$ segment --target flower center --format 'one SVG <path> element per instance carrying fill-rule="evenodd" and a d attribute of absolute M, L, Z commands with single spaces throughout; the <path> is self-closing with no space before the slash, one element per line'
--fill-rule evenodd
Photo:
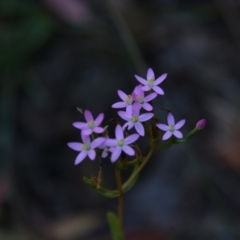
<path fill-rule="evenodd" d="M 144 96 L 137 96 L 136 98 L 136 102 L 137 101 L 141 104 L 145 103 L 144 102 Z"/>
<path fill-rule="evenodd" d="M 118 141 L 117 145 L 120 147 L 122 147 L 124 144 L 124 139 L 122 139 Z"/>
<path fill-rule="evenodd" d="M 175 129 L 173 125 L 169 125 L 169 129 L 172 133 L 173 131 L 174 133 Z"/>
<path fill-rule="evenodd" d="M 155 79 L 154 78 L 150 78 L 148 81 L 148 85 L 151 87 L 152 87 Z"/>
<path fill-rule="evenodd" d="M 91 147 L 89 144 L 85 143 L 82 144 L 82 149 L 86 151 L 88 151 L 92 148 Z"/>
<path fill-rule="evenodd" d="M 129 105 L 133 104 L 132 103 L 132 96 L 130 95 L 128 95 L 125 100 L 125 102 Z"/>
<path fill-rule="evenodd" d="M 91 121 L 87 123 L 88 127 L 92 129 L 96 126 L 94 126 L 94 121 Z"/>
<path fill-rule="evenodd" d="M 130 120 L 134 123 L 137 123 L 138 121 L 138 117 L 139 116 L 136 115 L 132 116 Z"/>

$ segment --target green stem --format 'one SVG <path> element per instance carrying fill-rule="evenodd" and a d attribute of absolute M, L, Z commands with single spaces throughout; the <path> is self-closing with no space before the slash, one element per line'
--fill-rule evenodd
<path fill-rule="evenodd" d="M 138 175 L 142 170 L 147 163 L 151 157 L 155 150 L 155 146 L 156 148 L 155 144 L 153 145 L 152 145 L 150 150 L 142 163 L 136 171 L 132 173 L 132 174 L 127 181 L 123 184 L 122 189 L 124 191 L 126 190 L 131 183 Z"/>
<path fill-rule="evenodd" d="M 118 197 L 118 225 L 119 223 L 118 227 L 119 235 L 123 240 L 124 233 L 123 235 L 123 195 L 124 193 L 122 187 L 121 173 L 120 169 L 116 168 L 115 169 L 116 178 L 118 190 L 120 195 Z"/>

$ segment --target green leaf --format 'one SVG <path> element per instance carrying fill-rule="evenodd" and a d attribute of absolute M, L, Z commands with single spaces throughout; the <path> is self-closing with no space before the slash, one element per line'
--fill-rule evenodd
<path fill-rule="evenodd" d="M 117 217 L 114 213 L 110 212 L 108 212 L 107 215 L 107 219 L 110 229 L 111 235 L 113 240 L 124 240 L 123 234 L 119 233 L 118 225 L 119 227 L 119 222 Z"/>

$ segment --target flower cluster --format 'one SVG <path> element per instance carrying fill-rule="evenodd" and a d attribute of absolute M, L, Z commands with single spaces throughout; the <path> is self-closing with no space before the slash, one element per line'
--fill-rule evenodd
<path fill-rule="evenodd" d="M 102 123 L 104 118 L 104 114 L 100 113 L 95 120 L 90 111 L 86 110 L 84 111 L 84 115 L 86 122 L 74 122 L 73 125 L 76 128 L 81 130 L 81 134 L 82 142 L 71 142 L 67 145 L 72 149 L 79 152 L 78 156 L 76 157 L 75 164 L 79 164 L 81 162 L 88 156 L 91 161 L 95 159 L 96 155 L 100 153 L 101 157 L 104 158 L 111 154 L 110 160 L 113 162 L 117 161 L 123 152 L 130 156 L 135 156 L 135 151 L 131 144 L 138 140 L 139 137 L 145 135 L 145 129 L 143 124 L 154 117 L 152 102 L 158 95 L 164 95 L 164 91 L 158 86 L 166 79 L 167 74 L 162 75 L 156 79 L 153 71 L 150 67 L 147 72 L 146 79 L 136 75 L 134 76 L 140 84 L 136 86 L 131 94 L 125 94 L 122 90 L 118 90 L 118 95 L 122 101 L 113 104 L 111 108 L 121 109 L 118 114 L 125 122 L 123 126 L 117 125 L 115 129 L 115 138 L 110 138 L 106 130 L 107 127 L 103 127 Z M 168 125 L 157 123 L 156 127 L 165 132 L 162 137 L 162 140 L 170 139 L 173 135 L 176 138 L 183 138 L 182 133 L 178 130 L 185 124 L 185 120 L 182 120 L 175 124 L 175 120 L 171 112 L 169 112 L 167 118 Z M 204 128 L 205 120 L 197 125 L 198 129 Z M 132 129 L 134 127 L 137 133 L 129 135 L 128 130 Z M 96 152 L 96 149 L 101 150 Z"/>

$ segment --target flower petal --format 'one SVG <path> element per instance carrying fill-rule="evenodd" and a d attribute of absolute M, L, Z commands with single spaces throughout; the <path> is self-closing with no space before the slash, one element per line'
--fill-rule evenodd
<path fill-rule="evenodd" d="M 101 127 L 95 127 L 93 131 L 96 133 L 103 133 L 104 131 L 105 130 Z"/>
<path fill-rule="evenodd" d="M 117 125 L 115 131 L 115 135 L 117 140 L 121 140 L 124 139 L 123 131 L 121 126 L 119 125 Z"/>
<path fill-rule="evenodd" d="M 167 73 L 164 74 L 159 77 L 154 81 L 154 85 L 158 85 L 166 79 L 167 75 Z"/>
<path fill-rule="evenodd" d="M 154 79 L 155 79 L 155 76 L 153 71 L 150 67 L 147 72 L 147 80 Z"/>
<path fill-rule="evenodd" d="M 131 134 L 133 135 L 128 135 L 130 136 L 126 137 L 124 142 L 126 142 L 124 143 L 128 145 L 134 142 L 139 138 L 139 134 Z"/>
<path fill-rule="evenodd" d="M 105 145 L 108 146 L 112 146 L 113 147 L 117 145 L 117 140 L 115 139 L 108 139 L 105 141 Z"/>
<path fill-rule="evenodd" d="M 150 103 L 145 103 L 141 106 L 147 111 L 152 111 L 153 108 L 152 105 L 148 104 Z"/>
<path fill-rule="evenodd" d="M 137 75 L 134 75 L 135 77 L 141 84 L 146 85 L 148 84 L 147 80 L 146 80 L 141 77 Z"/>
<path fill-rule="evenodd" d="M 114 103 L 112 106 L 112 108 L 123 108 L 127 106 L 127 103 L 125 102 L 116 102 L 118 103 Z"/>
<path fill-rule="evenodd" d="M 145 97 L 145 102 L 148 102 L 152 100 L 157 97 L 157 93 L 152 93 L 148 95 Z"/>
<path fill-rule="evenodd" d="M 74 164 L 76 165 L 80 163 L 84 160 L 87 155 L 87 151 L 83 151 L 79 153 L 75 160 L 75 163 Z"/>
<path fill-rule="evenodd" d="M 89 128 L 84 129 L 82 131 L 83 135 L 86 135 L 87 136 L 92 134 L 93 130 Z"/>
<path fill-rule="evenodd" d="M 95 139 L 90 143 L 92 144 L 90 144 L 93 149 L 101 145 L 101 144 L 107 139 L 103 137 L 99 137 Z"/>
<path fill-rule="evenodd" d="M 135 125 L 135 128 L 138 133 L 142 136 L 144 136 L 145 133 L 143 125 L 139 122 L 138 121 Z"/>
<path fill-rule="evenodd" d="M 128 122 L 127 126 L 128 124 L 128 129 L 129 131 L 132 127 L 133 129 L 134 123 L 132 122 Z"/>
<path fill-rule="evenodd" d="M 120 155 L 121 155 L 122 149 L 121 148 L 117 146 L 113 151 L 111 157 L 111 161 L 113 162 L 117 161 Z"/>
<path fill-rule="evenodd" d="M 131 156 L 134 156 L 135 154 L 135 152 L 133 148 L 127 145 L 123 146 L 122 150 L 127 154 Z"/>
<path fill-rule="evenodd" d="M 178 138 L 182 138 L 183 136 L 181 132 L 177 130 L 176 129 L 173 133 L 173 135 L 177 137 Z"/>
<path fill-rule="evenodd" d="M 131 116 L 126 112 L 122 111 L 118 111 L 118 115 L 123 119 L 126 121 L 129 121 Z"/>
<path fill-rule="evenodd" d="M 82 144 L 77 142 L 69 142 L 71 143 L 67 143 L 68 147 L 69 147 L 74 150 L 77 151 L 82 151 Z"/>
<path fill-rule="evenodd" d="M 89 160 L 94 160 L 96 156 L 96 154 L 95 150 L 92 149 L 88 151 L 88 157 L 91 159 Z"/>
<path fill-rule="evenodd" d="M 155 125 L 160 129 L 164 131 L 168 131 L 169 130 L 169 126 L 164 124 L 159 124 L 161 123 Z"/>
<path fill-rule="evenodd" d="M 95 122 L 95 126 L 99 126 L 103 120 L 104 116 L 104 114 L 102 113 L 100 113 L 97 118 L 96 118 L 94 122 Z"/>
<path fill-rule="evenodd" d="M 152 88 L 150 86 L 146 85 L 141 88 L 143 91 L 148 91 Z"/>
<path fill-rule="evenodd" d="M 148 121 L 150 119 L 155 115 L 152 113 L 143 113 L 145 114 L 141 114 L 138 119 L 140 123 L 141 122 Z"/>
<path fill-rule="evenodd" d="M 126 95 L 123 91 L 119 90 L 118 89 L 118 94 L 120 98 L 121 98 L 124 102 L 127 97 L 127 93 Z"/>
<path fill-rule="evenodd" d="M 74 122 L 73 125 L 75 128 L 82 129 L 87 127 L 87 123 L 81 122 Z"/>
<path fill-rule="evenodd" d="M 83 143 L 91 144 L 89 143 L 91 142 L 90 139 L 89 135 L 84 135 L 83 130 L 81 133 L 81 137 L 83 141 Z"/>
<path fill-rule="evenodd" d="M 159 87 L 157 86 L 153 86 L 152 89 L 157 93 L 160 95 L 164 95 L 164 91 Z"/>
<path fill-rule="evenodd" d="M 87 122 L 93 121 L 94 120 L 92 115 L 90 111 L 89 110 L 85 110 L 84 112 L 84 116 Z"/>
<path fill-rule="evenodd" d="M 175 125 L 175 121 L 173 116 L 170 112 L 167 117 L 168 125 L 170 125 L 174 126 Z"/>
<path fill-rule="evenodd" d="M 175 129 L 178 130 L 179 129 L 185 124 L 186 120 L 182 120 L 180 121 L 175 125 Z"/>
<path fill-rule="evenodd" d="M 163 136 L 162 140 L 166 140 L 170 138 L 172 136 L 172 132 L 171 131 L 167 131 Z"/>

